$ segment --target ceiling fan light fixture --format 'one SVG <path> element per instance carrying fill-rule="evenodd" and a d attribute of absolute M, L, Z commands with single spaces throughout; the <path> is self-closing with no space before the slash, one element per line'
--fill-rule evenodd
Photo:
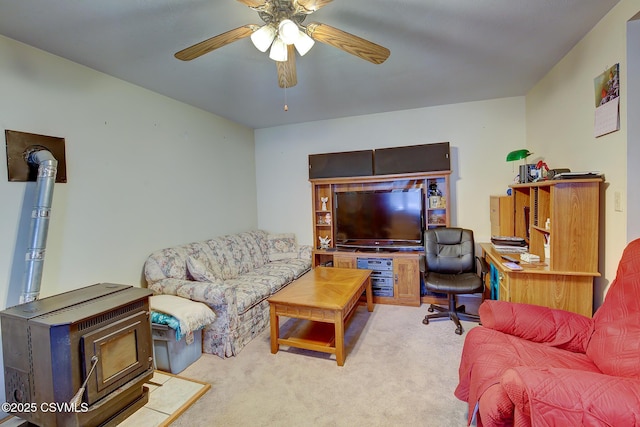
<path fill-rule="evenodd" d="M 279 23 L 278 28 L 278 32 L 279 36 L 283 41 L 286 45 L 294 44 L 299 37 L 300 30 L 297 24 L 292 21 L 288 19 L 284 19 Z"/>
<path fill-rule="evenodd" d="M 276 36 L 276 30 L 273 26 L 269 25 L 264 25 L 256 31 L 251 34 L 251 40 L 255 47 L 262 52 L 266 52 L 271 45 L 273 41 Z"/>
<path fill-rule="evenodd" d="M 286 44 L 279 35 L 273 42 L 271 46 L 269 57 L 273 60 L 282 62 L 287 61 L 287 46 Z"/>
<path fill-rule="evenodd" d="M 294 42 L 294 46 L 300 55 L 303 56 L 312 48 L 315 42 L 312 38 L 302 31 L 299 31 L 299 35 L 298 39 Z"/>

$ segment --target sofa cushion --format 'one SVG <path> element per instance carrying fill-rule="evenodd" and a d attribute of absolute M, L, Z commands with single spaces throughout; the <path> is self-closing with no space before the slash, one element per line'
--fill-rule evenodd
<path fill-rule="evenodd" d="M 298 247 L 294 233 L 283 233 L 281 234 L 268 234 L 267 238 L 269 261 L 277 261 L 285 259 L 298 258 Z"/>
<path fill-rule="evenodd" d="M 242 276 L 242 280 L 251 280 L 257 283 L 268 285 L 270 290 L 270 294 L 275 293 L 287 284 L 291 282 L 309 269 L 308 262 L 304 262 L 296 259 L 296 260 L 281 261 L 271 262 L 248 273 Z"/>
<path fill-rule="evenodd" d="M 263 277 L 260 282 L 256 282 L 254 277 L 242 275 L 238 278 L 225 281 L 225 285 L 233 288 L 236 295 L 236 307 L 238 315 L 241 315 L 270 296 L 271 294 L 270 290 L 274 283 L 268 283 L 278 280 L 273 277 Z"/>
<path fill-rule="evenodd" d="M 237 309 L 239 314 L 243 313 L 250 309 L 278 291 L 298 277 L 310 269 L 310 260 L 303 260 L 295 259 L 293 260 L 271 262 L 263 266 L 244 274 L 237 278 L 224 281 L 225 285 L 235 288 L 237 301 Z"/>
<path fill-rule="evenodd" d="M 268 260 L 268 252 L 266 238 L 267 233 L 261 230 L 253 231 L 218 237 L 207 241 L 206 243 L 211 251 L 211 258 L 212 264 L 217 264 L 220 269 L 221 278 L 225 280 L 236 278 L 245 273 L 265 264 Z"/>
<path fill-rule="evenodd" d="M 218 278 L 216 275 L 212 266 L 207 266 L 205 262 L 199 260 L 193 257 L 189 257 L 187 260 L 187 269 L 189 274 L 195 281 L 202 282 L 215 282 Z"/>

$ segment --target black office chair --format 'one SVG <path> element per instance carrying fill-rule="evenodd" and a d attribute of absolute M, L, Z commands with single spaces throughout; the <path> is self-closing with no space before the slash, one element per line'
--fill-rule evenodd
<path fill-rule="evenodd" d="M 475 256 L 475 246 L 472 230 L 457 228 L 440 228 L 428 229 L 425 233 L 425 248 L 424 263 L 420 266 L 424 276 L 425 286 L 428 291 L 448 294 L 448 308 L 432 304 L 428 308 L 429 312 L 437 312 L 425 316 L 423 323 L 428 324 L 430 319 L 449 317 L 457 326 L 455 333 L 461 335 L 463 330 L 460 320 L 479 321 L 479 317 L 465 312 L 464 305 L 457 307 L 456 296 L 460 294 L 480 293 L 484 291 L 484 276 L 487 271 L 485 261 Z"/>

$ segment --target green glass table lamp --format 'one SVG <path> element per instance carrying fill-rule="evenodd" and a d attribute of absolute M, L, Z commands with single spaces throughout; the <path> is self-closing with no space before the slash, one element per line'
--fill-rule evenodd
<path fill-rule="evenodd" d="M 533 153 L 530 152 L 526 149 L 518 149 L 520 150 L 515 150 L 507 154 L 506 161 L 508 162 L 515 161 L 523 159 L 525 159 Z"/>

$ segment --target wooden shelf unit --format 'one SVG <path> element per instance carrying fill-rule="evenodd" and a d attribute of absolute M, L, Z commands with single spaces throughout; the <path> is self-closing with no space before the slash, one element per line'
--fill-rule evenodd
<path fill-rule="evenodd" d="M 335 236 L 333 204 L 334 195 L 338 192 L 422 189 L 424 196 L 424 229 L 450 226 L 450 200 L 449 181 L 450 171 L 431 172 L 359 177 L 311 179 L 312 193 L 313 236 L 316 248 L 313 254 L 313 266 L 324 265 L 330 262 L 334 267 L 357 268 L 357 259 L 381 257 L 393 258 L 394 297 L 373 296 L 375 303 L 419 306 L 422 302 L 437 303 L 447 302 L 443 299 L 429 296 L 421 297 L 420 292 L 421 274 L 419 264 L 419 258 L 422 252 L 381 251 L 377 252 L 363 251 L 335 251 Z M 432 202 L 429 198 L 429 188 L 436 186 L 442 198 Z M 330 250 L 320 249 L 320 237 L 330 237 Z M 326 198 L 326 209 L 323 209 L 322 198 Z M 330 221 L 326 221 L 328 213 Z"/>
<path fill-rule="evenodd" d="M 551 270 L 560 271 L 598 273 L 600 190 L 602 179 L 573 179 L 545 181 L 538 183 L 513 185 L 515 235 L 526 239 L 529 244 L 529 252 L 540 256 L 541 261 L 547 261 Z M 549 242 L 549 260 L 545 259 L 544 245 Z M 549 218 L 549 228 L 545 227 Z M 524 214 L 527 206 L 528 214 Z"/>
<path fill-rule="evenodd" d="M 314 233 L 314 238 L 315 246 L 319 248 L 319 237 L 328 237 L 333 241 L 333 211 L 332 207 L 333 203 L 333 184 L 331 183 L 312 184 L 313 215 Z M 326 201 L 324 204 L 322 201 L 323 197 Z M 327 209 L 322 209 L 324 205 Z"/>
<path fill-rule="evenodd" d="M 499 253 L 489 244 L 482 244 L 484 257 L 498 269 L 500 282 L 499 300 L 536 304 L 576 312 L 590 317 L 593 313 L 593 279 L 600 276 L 598 268 L 601 179 L 570 179 L 511 185 L 512 191 L 514 235 L 526 239 L 529 245 L 529 252 L 540 257 L 540 263 L 520 263 L 524 270 L 514 271 L 502 265 L 504 261 Z"/>

